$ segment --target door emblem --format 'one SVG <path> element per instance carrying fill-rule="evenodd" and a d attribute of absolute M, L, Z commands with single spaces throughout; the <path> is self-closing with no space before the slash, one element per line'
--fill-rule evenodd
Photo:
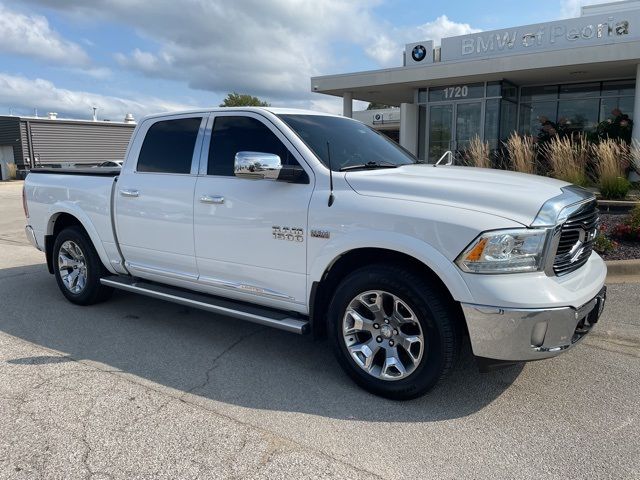
<path fill-rule="evenodd" d="M 298 227 L 276 226 L 272 226 L 272 233 L 273 239 L 278 240 L 283 240 L 295 242 L 304 242 L 304 230 Z"/>

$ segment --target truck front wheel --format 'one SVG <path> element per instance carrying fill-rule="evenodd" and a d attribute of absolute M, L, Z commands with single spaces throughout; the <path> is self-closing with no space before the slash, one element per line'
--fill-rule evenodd
<path fill-rule="evenodd" d="M 98 255 L 91 241 L 83 229 L 77 226 L 71 226 L 61 231 L 55 239 L 53 255 L 54 272 L 58 286 L 65 297 L 73 303 L 80 305 L 91 305 L 105 300 L 110 297 L 113 292 L 112 288 L 101 285 L 100 281 L 104 268 Z"/>
<path fill-rule="evenodd" d="M 460 343 L 460 334 L 452 305 L 438 287 L 430 283 L 429 279 L 405 269 L 389 265 L 375 265 L 362 268 L 348 275 L 336 289 L 329 308 L 329 332 L 334 351 L 341 366 L 350 377 L 363 388 L 375 394 L 397 400 L 406 400 L 423 395 L 450 371 L 458 354 Z"/>

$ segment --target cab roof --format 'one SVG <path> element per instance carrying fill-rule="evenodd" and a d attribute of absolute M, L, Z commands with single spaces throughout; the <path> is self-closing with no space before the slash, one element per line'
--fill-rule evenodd
<path fill-rule="evenodd" d="M 215 112 L 268 112 L 275 115 L 307 115 L 328 116 L 345 118 L 340 115 L 303 109 L 272 107 L 218 107 L 180 110 L 158 113 L 145 116 L 140 122 L 147 119 L 180 115 L 191 114 L 203 114 Z"/>

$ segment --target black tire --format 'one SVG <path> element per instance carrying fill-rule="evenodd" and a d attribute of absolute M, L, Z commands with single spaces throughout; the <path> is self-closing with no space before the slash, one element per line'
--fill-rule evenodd
<path fill-rule="evenodd" d="M 360 386 L 366 390 L 377 395 L 396 400 L 408 400 L 424 395 L 449 373 L 459 355 L 461 340 L 461 331 L 454 303 L 439 285 L 435 285 L 430 280 L 407 269 L 385 264 L 364 267 L 353 272 L 343 279 L 336 289 L 328 310 L 328 326 L 330 340 L 338 361 L 345 372 Z M 386 380 L 372 375 L 359 366 L 349 353 L 343 333 L 343 319 L 351 301 L 365 292 L 375 290 L 387 292 L 402 300 L 413 312 L 419 323 L 424 338 L 422 358 L 412 364 L 413 369 L 406 377 L 392 380 Z"/>
<path fill-rule="evenodd" d="M 58 286 L 65 297 L 71 302 L 78 305 L 92 305 L 106 300 L 114 293 L 112 288 L 101 285 L 100 278 L 104 275 L 106 270 L 103 265 L 90 239 L 84 230 L 78 226 L 72 226 L 66 228 L 58 234 L 55 241 L 53 251 L 53 259 L 54 273 Z M 80 291 L 73 293 L 65 284 L 62 277 L 63 273 L 60 268 L 59 261 L 60 251 L 62 246 L 69 241 L 76 245 L 80 250 L 84 259 L 86 271 L 86 282 Z"/>

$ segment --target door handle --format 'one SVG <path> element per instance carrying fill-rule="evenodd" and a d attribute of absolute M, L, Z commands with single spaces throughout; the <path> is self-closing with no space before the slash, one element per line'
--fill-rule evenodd
<path fill-rule="evenodd" d="M 216 196 L 204 195 L 200 197 L 200 203 L 217 204 L 224 204 L 224 197 L 222 196 Z"/>
<path fill-rule="evenodd" d="M 120 189 L 120 192 L 121 196 L 128 197 L 138 197 L 139 195 L 139 191 L 134 189 Z"/>

